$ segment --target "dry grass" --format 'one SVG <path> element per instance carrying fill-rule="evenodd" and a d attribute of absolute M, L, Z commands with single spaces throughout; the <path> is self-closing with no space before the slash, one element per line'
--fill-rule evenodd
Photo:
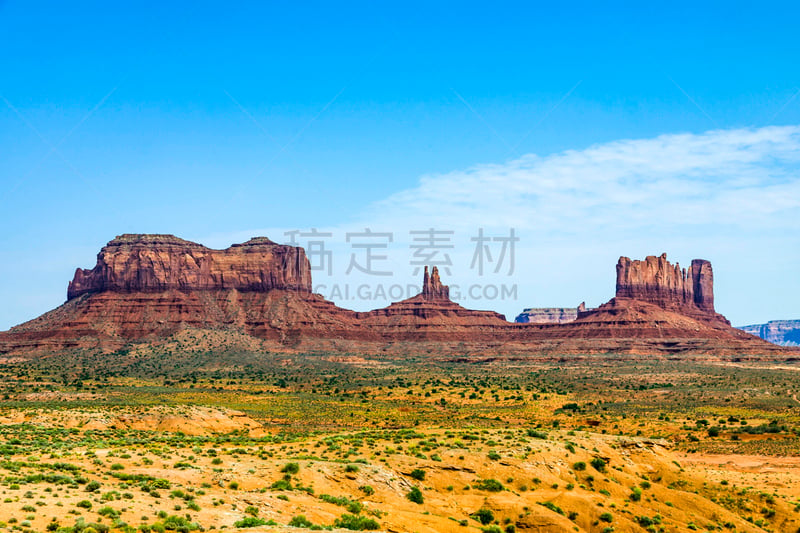
<path fill-rule="evenodd" d="M 782 458 L 799 452 L 795 368 L 704 365 L 700 363 L 627 361 L 549 365 L 510 361 L 475 364 L 360 357 L 247 353 L 181 353 L 179 365 L 166 365 L 173 355 L 159 354 L 132 357 L 126 352 L 92 364 L 92 354 L 75 354 L 38 363 L 20 363 L 4 367 L 0 436 L 0 526 L 11 531 L 82 530 L 152 531 L 230 528 L 264 522 L 263 529 L 376 525 L 390 531 L 607 531 L 687 531 L 695 530 L 796 531 L 800 526 L 798 461 Z"/>

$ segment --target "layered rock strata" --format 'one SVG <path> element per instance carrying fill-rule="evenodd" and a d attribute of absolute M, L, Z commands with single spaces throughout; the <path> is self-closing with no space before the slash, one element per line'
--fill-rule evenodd
<path fill-rule="evenodd" d="M 527 308 L 514 319 L 515 323 L 552 324 L 558 324 L 571 322 L 577 319 L 580 313 L 586 312 L 585 302 L 583 302 L 576 308 Z"/>
<path fill-rule="evenodd" d="M 621 258 L 617 268 L 617 297 L 594 310 L 576 310 L 578 318 L 567 323 L 509 323 L 497 312 L 466 309 L 450 299 L 448 287 L 442 283 L 437 268 L 425 272 L 421 294 L 370 312 L 356 312 L 341 308 L 312 292 L 309 263 L 302 248 L 276 244 L 262 237 L 218 251 L 168 235 L 122 235 L 103 247 L 92 270 L 78 270 L 69 286 L 67 303 L 39 317 L 0 334 L 0 354 L 5 358 L 50 356 L 64 351 L 92 349 L 92 353 L 105 353 L 138 343 L 157 345 L 184 331 L 197 330 L 250 338 L 264 350 L 366 353 L 412 355 L 424 352 L 432 356 L 501 356 L 547 357 L 560 354 L 703 354 L 707 355 L 778 354 L 783 357 L 792 353 L 732 327 L 713 309 L 713 276 L 709 262 L 695 261 L 688 272 L 668 263 L 665 256 L 637 261 Z"/>
<path fill-rule="evenodd" d="M 626 257 L 620 257 L 616 269 L 616 297 L 634 299 L 656 305 L 666 310 L 675 311 L 702 320 L 730 324 L 723 316 L 716 313 L 714 308 L 713 271 L 709 261 L 694 258 L 689 269 L 681 269 L 679 264 L 670 264 L 665 253 L 658 257 L 649 255 L 645 260 L 632 260 Z"/>
<path fill-rule="evenodd" d="M 787 346 L 800 346 L 800 320 L 774 320 L 764 324 L 749 325 L 740 327 L 741 330 L 761 338 L 767 341 L 778 345 Z"/>
<path fill-rule="evenodd" d="M 216 250 L 169 235 L 124 234 L 116 238 L 103 247 L 98 256 L 96 265 L 92 270 L 77 269 L 73 280 L 69 283 L 67 295 L 68 300 L 87 294 L 109 291 L 130 293 L 143 292 L 153 293 L 174 290 L 188 291 L 201 290 L 231 290 L 263 292 L 275 289 L 311 292 L 311 279 L 309 262 L 302 248 L 277 244 L 264 237 L 254 238 L 242 244 L 236 244 L 224 250 Z"/>

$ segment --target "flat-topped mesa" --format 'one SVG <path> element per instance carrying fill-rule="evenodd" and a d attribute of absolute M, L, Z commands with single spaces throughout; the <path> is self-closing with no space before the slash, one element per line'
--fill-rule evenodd
<path fill-rule="evenodd" d="M 551 324 L 559 324 L 571 322 L 577 319 L 581 313 L 586 313 L 586 306 L 584 301 L 575 308 L 527 308 L 515 318 L 514 323 Z"/>
<path fill-rule="evenodd" d="M 730 355 L 740 358 L 744 354 L 799 355 L 729 326 L 724 317 L 713 312 L 713 285 L 711 267 L 706 261 L 695 261 L 687 272 L 666 262 L 666 255 L 635 262 L 622 257 L 617 267 L 617 297 L 593 310 L 582 305 L 568 311 L 577 318 L 564 323 L 549 309 L 546 323 L 511 324 L 497 312 L 468 309 L 451 300 L 448 287 L 442 284 L 437 267 L 425 271 L 422 292 L 378 310 L 358 312 L 340 308 L 311 291 L 310 266 L 303 249 L 278 244 L 262 237 L 218 251 L 169 235 L 132 235 L 120 235 L 101 250 L 93 270 L 78 270 L 69 288 L 69 301 L 54 310 L 0 334 L 0 358 L 49 356 L 61 352 L 71 361 L 73 350 L 115 351 L 137 342 L 157 347 L 185 330 L 215 331 L 212 335 L 177 337 L 208 351 L 210 346 L 261 351 L 301 351 L 407 355 L 424 353 L 453 355 L 459 359 L 477 356 L 541 357 L 596 354 Z"/>
<path fill-rule="evenodd" d="M 759 337 L 769 342 L 780 345 L 789 346 L 800 346 L 800 320 L 774 320 L 764 324 L 759 324 L 746 326 L 742 326 L 738 328 L 746 332 Z"/>
<path fill-rule="evenodd" d="M 422 298 L 425 300 L 449 300 L 449 287 L 442 284 L 437 267 L 433 266 L 430 275 L 429 274 L 428 266 L 425 265 L 422 292 Z"/>
<path fill-rule="evenodd" d="M 302 248 L 277 244 L 264 237 L 257 237 L 241 244 L 235 244 L 224 250 L 216 250 L 170 235 L 124 234 L 109 242 L 98 254 L 96 266 L 92 270 L 78 269 L 68 288 L 68 301 L 84 294 L 108 291 L 123 292 L 159 292 L 171 290 L 185 291 L 227 289 L 263 292 L 275 289 L 311 292 L 311 278 L 309 262 Z"/>
<path fill-rule="evenodd" d="M 728 323 L 721 315 L 716 314 L 714 307 L 713 284 L 713 273 L 710 261 L 694 258 L 689 269 L 681 269 L 679 264 L 671 265 L 665 253 L 658 257 L 649 256 L 643 261 L 620 257 L 617 265 L 616 298 L 631 298 L 654 304 L 667 310 L 677 311 L 690 316 Z"/>

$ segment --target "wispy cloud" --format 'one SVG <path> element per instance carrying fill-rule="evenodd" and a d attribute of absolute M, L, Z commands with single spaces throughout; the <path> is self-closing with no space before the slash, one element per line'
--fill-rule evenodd
<path fill-rule="evenodd" d="M 712 261 L 718 274 L 717 306 L 737 323 L 779 318 L 794 318 L 791 302 L 800 300 L 800 282 L 795 281 L 800 262 L 800 126 L 708 131 L 700 134 L 671 134 L 649 139 L 622 140 L 544 156 L 530 154 L 504 163 L 479 165 L 463 170 L 421 177 L 416 185 L 365 208 L 349 221 L 319 230 L 333 232 L 332 246 L 338 266 L 332 279 L 315 276 L 329 283 L 353 284 L 387 280 L 342 274 L 352 252 L 343 238 L 347 231 L 391 231 L 395 235 L 388 251 L 396 279 L 403 283 L 414 281 L 409 263 L 409 231 L 430 228 L 454 230 L 453 273 L 449 281 L 463 285 L 474 282 L 518 283 L 518 299 L 511 301 L 463 301 L 468 306 L 496 309 L 512 317 L 525 306 L 577 305 L 582 299 L 594 306 L 613 296 L 613 266 L 619 254 L 636 257 L 668 251 L 670 258 L 684 263 L 698 256 Z M 514 227 L 521 239 L 516 249 L 516 266 L 513 278 L 479 278 L 469 266 L 474 249 L 469 237 L 480 227 L 496 234 Z M 210 244 L 223 245 L 261 232 L 283 241 L 283 227 L 245 232 L 226 242 L 225 235 L 217 235 Z M 389 298 L 366 301 L 336 301 L 346 307 L 371 308 L 388 303 Z M 770 275 L 753 280 L 766 261 L 770 264 Z"/>
<path fill-rule="evenodd" d="M 800 127 L 769 127 L 760 129 L 719 130 L 700 134 L 664 135 L 653 139 L 617 141 L 542 157 L 530 154 L 503 164 L 482 165 L 461 171 L 423 177 L 416 187 L 395 194 L 367 210 L 365 220 L 409 220 L 448 224 L 514 226 L 525 228 L 549 226 L 561 233 L 580 234 L 611 228 L 628 230 L 640 234 L 650 226 L 716 224 L 753 227 L 799 227 L 800 223 L 796 217 L 782 216 L 800 207 Z"/>

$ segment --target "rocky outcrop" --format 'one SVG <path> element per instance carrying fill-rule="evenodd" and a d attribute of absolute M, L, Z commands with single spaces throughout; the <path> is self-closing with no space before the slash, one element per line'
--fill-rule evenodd
<path fill-rule="evenodd" d="M 740 327 L 741 330 L 761 338 L 772 343 L 783 346 L 800 346 L 800 320 L 776 320 L 763 324 L 750 325 Z"/>
<path fill-rule="evenodd" d="M 175 289 L 183 291 L 231 289 L 261 292 L 277 289 L 311 292 L 311 279 L 309 262 L 302 248 L 277 244 L 264 237 L 254 238 L 242 244 L 236 244 L 224 250 L 213 250 L 201 245 L 169 235 L 124 234 L 109 242 L 98 254 L 96 266 L 90 270 L 78 269 L 68 288 L 68 300 L 87 294 L 107 291 L 133 293 L 138 292 L 162 292 Z"/>
<path fill-rule="evenodd" d="M 665 253 L 658 257 L 649 255 L 645 260 L 632 260 L 626 257 L 620 257 L 616 269 L 617 274 L 616 285 L 616 297 L 634 299 L 656 305 L 666 310 L 674 311 L 703 320 L 730 324 L 723 316 L 716 313 L 714 307 L 713 282 L 713 271 L 709 261 L 694 258 L 689 269 L 681 269 L 679 264 L 670 264 Z"/>
<path fill-rule="evenodd" d="M 422 298 L 425 300 L 449 300 L 449 287 L 442 284 L 437 267 L 433 265 L 431 274 L 429 276 L 428 266 L 425 266 L 424 271 L 422 293 Z"/>
<path fill-rule="evenodd" d="M 33 320 L 0 333 L 0 361 L 23 357 L 79 353 L 106 354 L 136 345 L 160 346 L 197 330 L 203 333 L 192 338 L 203 354 L 231 348 L 231 341 L 249 351 L 284 351 L 377 353 L 416 357 L 423 352 L 431 357 L 514 356 L 533 358 L 567 354 L 739 355 L 744 354 L 797 354 L 730 327 L 713 309 L 712 270 L 707 262 L 696 261 L 688 273 L 668 263 L 665 256 L 638 261 L 621 258 L 616 272 L 618 296 L 595 310 L 576 309 L 577 319 L 562 323 L 509 323 L 498 312 L 467 309 L 449 299 L 449 288 L 441 282 L 438 269 L 426 270 L 420 295 L 366 313 L 342 309 L 311 291 L 310 265 L 302 249 L 276 244 L 263 237 L 217 251 L 168 235 L 122 235 L 101 250 L 95 269 L 77 271 L 65 304 Z M 223 345 L 209 345 L 213 338 L 227 339 Z M 181 349 L 192 349 L 193 344 L 180 341 Z"/>
<path fill-rule="evenodd" d="M 421 330 L 463 328 L 500 327 L 508 324 L 504 315 L 495 312 L 468 309 L 450 300 L 448 286 L 442 283 L 436 265 L 429 271 L 427 265 L 424 271 L 422 292 L 414 297 L 394 303 L 386 307 L 367 312 L 357 313 L 357 318 L 369 327 L 379 329 L 388 327 L 394 329 L 401 325 L 411 328 L 413 336 L 418 336 Z"/>
<path fill-rule="evenodd" d="M 514 319 L 516 323 L 553 324 L 558 324 L 571 322 L 577 319 L 580 313 L 586 311 L 585 301 L 576 308 L 527 308 Z"/>

